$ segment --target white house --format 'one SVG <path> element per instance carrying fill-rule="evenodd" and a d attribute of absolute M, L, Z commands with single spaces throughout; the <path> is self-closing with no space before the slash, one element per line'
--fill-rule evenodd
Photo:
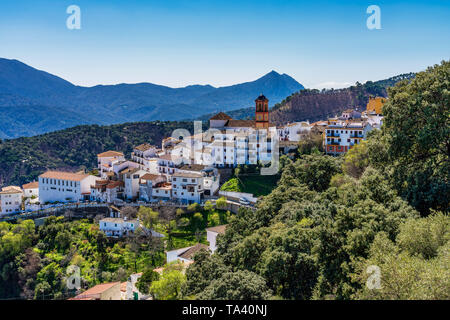
<path fill-rule="evenodd" d="M 97 180 L 94 186 L 91 187 L 91 200 L 101 202 L 111 203 L 117 200 L 124 200 L 124 182 L 122 181 L 101 180 Z"/>
<path fill-rule="evenodd" d="M 196 172 L 191 172 L 179 171 L 172 175 L 172 198 L 178 200 L 183 203 L 191 203 L 195 202 L 200 203 L 203 198 L 204 189 L 203 188 L 203 174 Z"/>
<path fill-rule="evenodd" d="M 280 141 L 295 141 L 297 142 L 301 140 L 305 135 L 309 133 L 311 129 L 311 125 L 307 122 L 293 122 L 295 123 L 290 123 L 284 126 L 278 127 L 277 129 Z"/>
<path fill-rule="evenodd" d="M 11 186 L 2 188 L 0 192 L 0 215 L 15 213 L 21 211 L 21 207 L 23 194 L 21 187 Z"/>
<path fill-rule="evenodd" d="M 169 263 L 176 261 L 186 263 L 191 263 L 193 260 L 194 255 L 201 250 L 208 250 L 208 246 L 199 243 L 194 246 L 178 249 L 166 252 L 166 262 Z"/>
<path fill-rule="evenodd" d="M 149 167 L 148 159 L 155 157 L 158 150 L 156 147 L 146 143 L 135 147 L 134 148 L 133 152 L 131 153 L 131 157 L 133 161 L 139 164 L 141 169 L 145 169 Z"/>
<path fill-rule="evenodd" d="M 116 163 L 120 162 L 125 161 L 124 155 L 122 152 L 112 151 L 107 151 L 97 155 L 98 161 L 98 168 L 102 177 L 103 178 L 107 178 L 109 173 L 113 172 L 113 165 Z"/>
<path fill-rule="evenodd" d="M 178 173 L 198 173 L 203 176 L 202 183 L 202 188 L 204 192 L 203 196 L 212 196 L 218 191 L 219 187 L 220 174 L 218 173 L 218 169 L 212 166 L 208 166 L 196 164 L 186 164 L 178 167 Z"/>
<path fill-rule="evenodd" d="M 167 179 L 164 175 L 160 175 L 156 174 L 147 173 L 140 177 L 139 184 L 139 193 L 140 199 L 141 199 L 148 202 L 154 200 L 153 195 L 154 191 L 153 190 L 154 188 L 157 189 L 166 183 Z"/>
<path fill-rule="evenodd" d="M 42 204 L 49 202 L 57 202 L 78 201 L 89 200 L 91 193 L 91 186 L 94 186 L 96 181 L 101 179 L 100 178 L 92 175 L 86 174 L 73 173 L 56 171 L 48 171 L 39 176 L 39 197 Z"/>
<path fill-rule="evenodd" d="M 22 187 L 23 191 L 23 196 L 26 198 L 32 198 L 38 199 L 39 197 L 39 183 L 36 181 L 26 184 L 25 183 Z"/>
<path fill-rule="evenodd" d="M 125 195 L 126 199 L 135 199 L 139 198 L 139 193 L 140 185 L 139 187 L 140 178 L 147 173 L 146 171 L 138 168 L 128 168 L 120 172 L 121 176 L 122 175 L 125 186 Z"/>
<path fill-rule="evenodd" d="M 216 243 L 217 236 L 220 234 L 224 234 L 226 230 L 227 225 L 222 225 L 218 226 L 212 227 L 206 229 L 207 233 L 207 240 L 209 243 L 209 249 L 213 254 L 217 248 Z"/>
<path fill-rule="evenodd" d="M 324 138 L 324 146 L 326 154 L 341 154 L 345 153 L 356 144 L 358 144 L 367 137 L 367 133 L 373 129 L 370 123 L 361 119 L 357 120 L 344 120 L 330 119 L 326 128 Z"/>
<path fill-rule="evenodd" d="M 138 220 L 128 220 L 125 218 L 115 218 L 107 217 L 99 221 L 99 226 L 100 230 L 104 232 L 107 236 L 112 237 L 120 237 L 128 235 L 129 233 L 133 233 L 140 225 Z"/>

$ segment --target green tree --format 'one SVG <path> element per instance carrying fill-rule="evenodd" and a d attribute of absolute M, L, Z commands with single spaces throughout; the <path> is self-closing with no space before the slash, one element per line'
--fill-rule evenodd
<path fill-rule="evenodd" d="M 175 300 L 181 298 L 179 297 L 181 290 L 182 286 L 186 280 L 185 276 L 180 270 L 169 269 L 168 271 L 164 270 L 162 275 L 159 280 L 153 281 L 150 288 L 150 291 L 155 300 Z"/>
<path fill-rule="evenodd" d="M 209 286 L 205 288 L 205 290 L 198 295 L 198 298 L 202 300 L 259 300 L 270 299 L 272 296 L 272 292 L 267 286 L 263 277 L 249 271 L 238 271 L 234 272 L 228 272 L 224 274 L 218 279 L 211 282 Z"/>
<path fill-rule="evenodd" d="M 417 74 L 415 79 L 410 82 L 406 81 L 399 82 L 396 86 L 388 89 L 389 99 L 382 109 L 385 116 L 383 130 L 387 137 L 389 161 L 392 165 L 393 171 L 392 180 L 397 190 L 416 208 L 423 214 L 429 214 L 429 208 L 448 212 L 449 208 L 450 188 L 449 180 L 450 174 L 450 92 L 449 88 L 450 78 L 450 61 L 443 61 L 442 63 Z"/>
<path fill-rule="evenodd" d="M 160 277 L 159 274 L 151 269 L 146 269 L 139 278 L 136 283 L 136 287 L 139 291 L 140 292 L 144 294 L 149 294 L 150 292 L 150 288 L 153 282 L 159 280 Z"/>

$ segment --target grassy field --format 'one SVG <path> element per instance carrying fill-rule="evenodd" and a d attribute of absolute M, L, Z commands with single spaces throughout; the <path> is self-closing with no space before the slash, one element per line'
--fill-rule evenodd
<path fill-rule="evenodd" d="M 226 191 L 231 191 L 240 192 L 251 193 L 255 196 L 263 196 L 268 194 L 276 187 L 279 176 L 275 175 L 273 176 L 251 175 L 242 175 L 237 178 L 236 177 L 229 180 L 222 186 L 221 190 Z"/>

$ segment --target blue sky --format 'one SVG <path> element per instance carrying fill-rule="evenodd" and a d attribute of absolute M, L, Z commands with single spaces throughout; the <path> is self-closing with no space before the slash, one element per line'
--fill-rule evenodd
<path fill-rule="evenodd" d="M 376 80 L 407 72 L 423 70 L 428 66 L 450 58 L 450 1 L 377 1 L 281 1 L 264 1 L 164 0 L 158 1 L 118 0 L 53 0 L 1 0 L 0 5 L 0 57 L 17 59 L 34 67 L 57 75 L 75 84 L 89 86 L 99 84 L 150 82 L 176 87 L 194 84 L 228 85 L 253 80 L 272 70 L 289 74 L 307 87 L 342 87 L 359 81 Z M 66 29 L 66 8 L 73 3 L 81 8 L 81 30 Z M 368 5 L 378 5 L 381 10 L 381 30 L 369 30 L 366 26 Z"/>

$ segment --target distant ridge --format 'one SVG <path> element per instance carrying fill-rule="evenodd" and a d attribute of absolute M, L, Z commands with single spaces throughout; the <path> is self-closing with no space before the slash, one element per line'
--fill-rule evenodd
<path fill-rule="evenodd" d="M 237 109 L 253 105 L 253 100 L 263 91 L 273 105 L 304 87 L 290 76 L 272 71 L 254 81 L 218 88 L 208 85 L 192 85 L 180 88 L 175 88 L 149 83 L 102 85 L 87 87 L 77 86 L 63 79 L 48 73 L 31 67 L 19 61 L 0 58 L 0 138 L 13 138 L 23 136 L 29 136 L 66 128 L 81 124 L 111 124 L 140 121 L 192 119 L 206 113 Z"/>
<path fill-rule="evenodd" d="M 364 109 L 370 96 L 387 96 L 387 88 L 394 85 L 398 82 L 404 80 L 409 80 L 415 77 L 415 73 L 408 73 L 395 76 L 387 79 L 376 81 L 368 81 L 363 84 L 358 83 L 347 88 L 322 90 L 312 89 L 303 89 L 288 96 L 281 102 L 273 106 L 270 111 L 270 118 L 272 122 L 279 125 L 290 122 L 303 121 L 308 120 L 312 122 L 325 119 L 336 115 L 348 108 L 359 108 Z M 253 119 L 254 115 L 254 107 L 233 110 L 226 113 L 234 119 Z M 210 113 L 199 117 L 198 120 L 206 121 L 214 114 Z"/>

